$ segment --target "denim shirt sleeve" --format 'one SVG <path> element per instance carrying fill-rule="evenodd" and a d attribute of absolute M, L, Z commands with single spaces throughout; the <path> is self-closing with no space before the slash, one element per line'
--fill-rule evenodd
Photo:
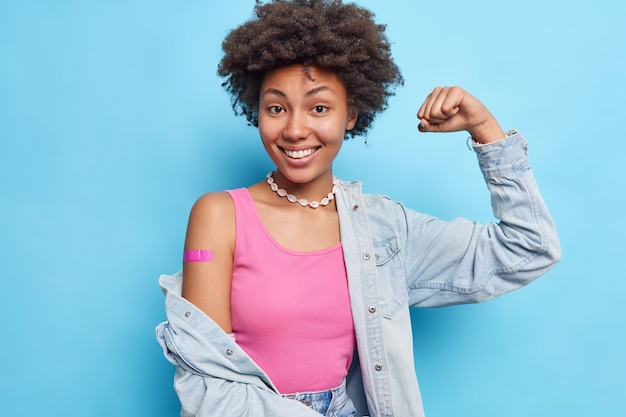
<path fill-rule="evenodd" d="M 165 297 L 167 320 L 156 327 L 156 337 L 163 350 L 164 356 L 177 367 L 174 379 L 174 387 L 181 404 L 180 417 L 246 417 L 265 416 L 288 417 L 309 417 L 320 416 L 316 412 L 298 401 L 281 396 L 263 372 L 242 349 L 207 316 L 193 305 L 180 296 L 182 272 L 172 275 L 162 275 L 160 281 Z"/>
<path fill-rule="evenodd" d="M 400 239 L 410 305 L 422 307 L 435 307 L 485 301 L 523 286 L 540 276 L 561 259 L 561 253 L 555 226 L 538 188 L 527 159 L 527 143 L 519 133 L 512 131 L 510 136 L 498 142 L 474 146 L 483 175 L 491 195 L 491 202 L 494 215 L 500 221 L 481 224 L 460 218 L 452 221 L 445 221 L 399 206 Z"/>

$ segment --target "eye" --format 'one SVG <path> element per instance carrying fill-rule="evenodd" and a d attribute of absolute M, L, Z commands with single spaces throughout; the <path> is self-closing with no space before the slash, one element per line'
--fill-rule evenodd
<path fill-rule="evenodd" d="M 283 112 L 284 112 L 284 108 L 280 106 L 276 105 L 274 105 L 268 107 L 268 111 L 273 114 L 279 114 Z"/>
<path fill-rule="evenodd" d="M 328 107 L 327 107 L 323 105 L 317 105 L 313 107 L 312 112 L 316 114 L 322 114 L 328 111 Z"/>

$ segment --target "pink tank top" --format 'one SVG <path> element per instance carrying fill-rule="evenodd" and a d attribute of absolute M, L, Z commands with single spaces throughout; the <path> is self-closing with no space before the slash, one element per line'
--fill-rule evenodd
<path fill-rule="evenodd" d="M 238 345 L 266 372 L 281 394 L 327 390 L 341 385 L 351 363 L 355 345 L 354 331 L 348 291 L 347 279 L 341 242 L 327 249 L 310 252 L 296 252 L 285 248 L 275 241 L 263 224 L 252 198 L 246 188 L 227 191 L 234 200 L 236 212 L 236 243 L 232 274 L 231 309 L 233 331 Z"/>

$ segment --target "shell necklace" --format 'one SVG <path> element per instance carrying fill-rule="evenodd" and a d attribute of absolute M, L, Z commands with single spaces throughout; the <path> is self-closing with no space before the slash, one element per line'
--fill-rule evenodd
<path fill-rule="evenodd" d="M 279 197 L 286 197 L 289 202 L 293 203 L 297 202 L 299 204 L 304 207 L 308 206 L 315 209 L 319 207 L 328 205 L 331 200 L 333 200 L 336 192 L 338 180 L 333 176 L 332 183 L 333 181 L 333 186 L 331 192 L 325 197 L 320 201 L 309 201 L 303 198 L 298 198 L 294 195 L 289 193 L 285 190 L 278 187 L 274 180 L 273 174 L 274 176 L 275 171 L 270 171 L 267 175 L 267 179 L 266 181 L 269 185 L 272 191 L 276 193 Z"/>

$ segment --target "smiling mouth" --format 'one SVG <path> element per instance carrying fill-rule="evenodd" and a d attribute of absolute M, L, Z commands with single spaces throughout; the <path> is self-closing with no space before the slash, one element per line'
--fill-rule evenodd
<path fill-rule="evenodd" d="M 309 149 L 294 151 L 283 149 L 283 151 L 289 158 L 296 159 L 301 159 L 310 156 L 316 152 L 320 148 L 311 148 Z"/>

